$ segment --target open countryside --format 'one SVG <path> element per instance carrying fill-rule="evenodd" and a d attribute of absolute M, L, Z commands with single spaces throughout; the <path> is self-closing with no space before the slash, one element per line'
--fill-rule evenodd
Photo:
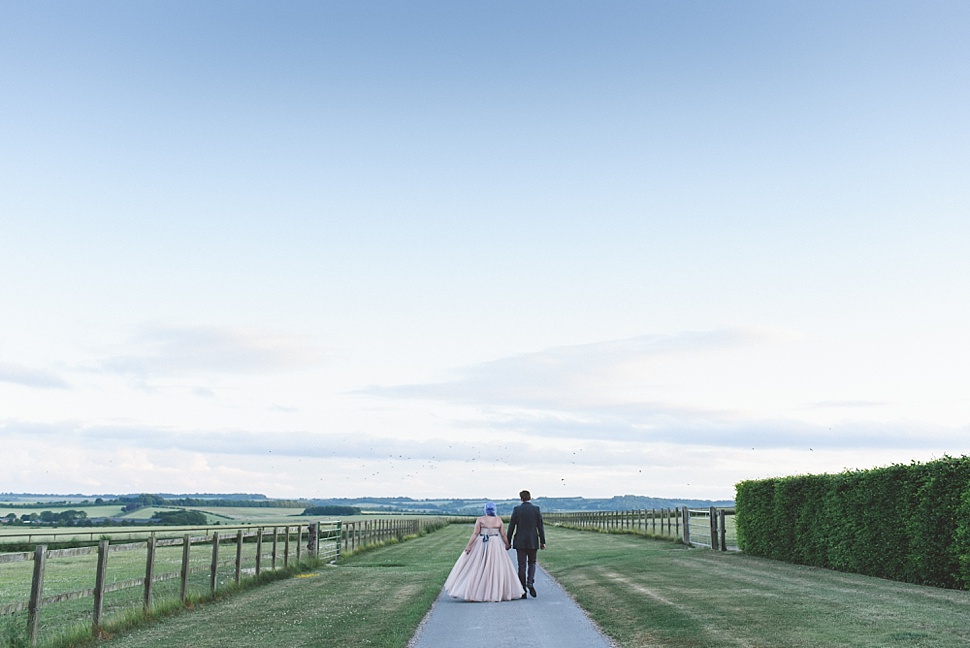
<path fill-rule="evenodd" d="M 965 646 L 970 639 L 970 595 L 966 592 L 936 589 L 716 552 L 625 534 L 603 534 L 552 528 L 541 564 L 573 595 L 617 645 L 626 648 L 752 646 L 806 648 L 822 646 L 853 646 L 871 648 L 890 646 Z M 291 645 L 317 645 L 324 637 L 335 645 L 365 645 L 404 648 L 439 590 L 457 552 L 467 538 L 468 526 L 457 524 L 417 539 L 358 554 L 306 574 L 240 593 L 230 599 L 207 604 L 113 638 L 107 645 L 130 648 L 152 648 L 176 645 L 255 648 L 277 641 Z"/>
<path fill-rule="evenodd" d="M 541 554 L 540 565 L 568 591 L 616 646 L 635 648 L 650 646 L 813 646 L 961 646 L 970 640 L 970 594 L 964 591 L 946 590 L 781 563 L 702 547 L 689 548 L 676 538 L 649 538 L 650 531 L 621 527 L 612 532 L 583 531 L 549 524 L 549 549 Z M 163 614 L 132 618 L 130 613 L 114 626 L 107 624 L 100 641 L 113 646 L 258 646 L 274 638 L 295 645 L 320 641 L 321 636 L 338 643 L 406 648 L 435 598 L 470 529 L 470 517 L 456 517 L 443 527 L 400 540 L 346 552 L 332 564 L 306 564 L 254 588 L 230 589 L 212 598 L 200 595 L 190 606 L 167 606 Z M 29 563 L 0 564 L 0 598 L 25 597 Z M 227 507 L 256 526 L 276 522 L 294 525 L 293 510 L 262 507 Z M 44 640 L 50 646 L 80 645 L 90 633 L 89 622 L 80 621 L 73 632 L 48 634 Z M 24 636 L 15 624 L 23 622 L 23 613 L 1 620 L 8 646 L 20 646 Z M 196 585 L 198 593 L 207 588 L 208 553 L 201 553 L 197 563 L 203 573 Z M 145 563 L 138 557 L 121 577 L 136 578 Z M 345 518 L 344 523 L 388 516 L 362 515 Z M 82 581 L 91 579 L 91 560 L 80 575 Z M 90 613 L 90 599 L 79 610 L 81 620 Z M 56 604 L 42 614 L 58 614 Z M 207 529 L 227 527 L 224 521 Z"/>

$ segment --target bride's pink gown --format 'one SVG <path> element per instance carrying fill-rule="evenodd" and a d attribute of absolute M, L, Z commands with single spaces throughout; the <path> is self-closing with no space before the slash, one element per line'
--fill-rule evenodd
<path fill-rule="evenodd" d="M 519 580 L 516 568 L 509 557 L 498 529 L 482 528 L 480 536 L 476 539 L 469 554 L 462 551 L 444 585 L 445 589 L 450 596 L 471 601 L 493 602 L 520 599 L 525 592 Z"/>

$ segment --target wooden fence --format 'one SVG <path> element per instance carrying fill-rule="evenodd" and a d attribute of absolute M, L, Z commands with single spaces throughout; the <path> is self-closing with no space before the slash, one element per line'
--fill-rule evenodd
<path fill-rule="evenodd" d="M 382 543 L 392 540 L 400 540 L 408 536 L 417 535 L 424 526 L 441 522 L 440 518 L 428 518 L 394 519 L 383 518 L 371 520 L 353 520 L 343 522 L 341 538 L 342 550 L 347 553 L 351 553 L 369 545 Z"/>
<path fill-rule="evenodd" d="M 219 589 L 263 573 L 310 561 L 332 562 L 339 558 L 342 552 L 351 553 L 367 546 L 418 534 L 422 528 L 440 519 L 381 519 L 362 521 L 320 521 L 306 525 L 255 527 L 219 527 L 218 531 L 199 529 L 205 536 L 187 533 L 177 538 L 159 538 L 153 533 L 145 541 L 114 544 L 104 538 L 95 546 L 50 550 L 46 545 L 38 545 L 33 552 L 0 554 L 0 581 L 20 578 L 30 582 L 29 598 L 9 603 L 0 598 L 0 617 L 26 611 L 27 636 L 31 646 L 37 646 L 42 636 L 41 611 L 57 603 L 73 607 L 56 615 L 57 622 L 43 625 L 43 636 L 90 618 L 93 636 L 101 636 L 105 618 L 141 607 L 146 612 L 162 601 L 181 600 L 213 594 Z M 86 613 L 76 605 L 80 599 L 93 599 L 93 606 Z M 77 585 L 92 581 L 94 588 L 82 588 Z M 28 563 L 33 561 L 32 576 Z"/>
<path fill-rule="evenodd" d="M 737 543 L 733 523 L 734 509 L 711 507 L 707 509 L 690 509 L 686 507 L 642 509 L 619 511 L 599 511 L 560 513 L 543 513 L 545 522 L 571 528 L 610 532 L 630 532 L 679 539 L 689 546 L 705 546 L 717 550 L 737 550 Z"/>

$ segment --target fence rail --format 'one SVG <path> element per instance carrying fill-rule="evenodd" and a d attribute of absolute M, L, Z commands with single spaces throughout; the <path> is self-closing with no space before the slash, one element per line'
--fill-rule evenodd
<path fill-rule="evenodd" d="M 637 533 L 679 539 L 689 546 L 702 546 L 724 551 L 738 551 L 736 535 L 734 531 L 734 509 L 711 507 L 707 509 L 690 509 L 686 507 L 645 509 L 559 513 L 546 513 L 542 515 L 546 522 L 572 528 L 600 531 Z"/>
<path fill-rule="evenodd" d="M 158 537 L 151 533 L 144 541 L 115 544 L 104 538 L 95 546 L 51 550 L 44 544 L 35 546 L 34 551 L 0 554 L 0 617 L 25 612 L 29 645 L 38 646 L 42 637 L 90 619 L 93 636 L 100 636 L 107 617 L 140 608 L 147 612 L 162 601 L 173 601 L 214 594 L 217 590 L 263 573 L 311 561 L 331 562 L 365 547 L 418 534 L 424 527 L 441 522 L 438 518 L 420 519 L 379 519 L 363 521 L 319 521 L 304 525 L 254 526 L 185 529 L 181 537 Z M 63 610 L 55 615 L 55 620 L 41 625 L 42 610 Z M 83 599 L 94 599 L 92 608 L 77 607 Z M 94 587 L 84 585 L 93 581 Z"/>
<path fill-rule="evenodd" d="M 369 545 L 383 543 L 392 540 L 400 540 L 408 536 L 417 535 L 423 527 L 440 522 L 439 518 L 388 519 L 383 518 L 371 520 L 354 520 L 343 522 L 341 542 L 342 550 L 347 553 L 351 553 Z"/>

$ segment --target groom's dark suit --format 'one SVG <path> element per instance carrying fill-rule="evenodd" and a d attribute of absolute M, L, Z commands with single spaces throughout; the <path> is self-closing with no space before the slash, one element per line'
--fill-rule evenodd
<path fill-rule="evenodd" d="M 545 545 L 545 537 L 542 517 L 540 509 L 527 500 L 513 508 L 508 530 L 508 536 L 511 540 L 512 547 L 516 549 L 518 566 L 518 575 L 523 587 L 528 589 L 535 596 L 533 586 L 536 567 L 537 550 Z"/>

